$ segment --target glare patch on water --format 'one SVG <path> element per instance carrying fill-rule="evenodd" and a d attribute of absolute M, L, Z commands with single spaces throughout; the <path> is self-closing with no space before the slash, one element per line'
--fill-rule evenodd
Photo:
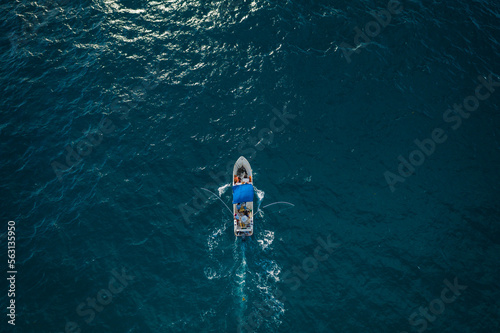
<path fill-rule="evenodd" d="M 107 1 L 103 3 L 107 8 L 109 10 L 105 12 L 109 13 L 114 12 L 119 12 L 133 14 L 139 14 L 144 13 L 147 11 L 144 9 L 134 9 L 126 8 L 119 3 L 119 1 Z"/>

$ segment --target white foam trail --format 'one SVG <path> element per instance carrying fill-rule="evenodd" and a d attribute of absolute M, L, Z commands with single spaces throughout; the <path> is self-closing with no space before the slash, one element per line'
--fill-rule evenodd
<path fill-rule="evenodd" d="M 225 192 L 227 189 L 228 188 L 231 186 L 231 183 L 227 183 L 229 184 L 226 184 L 218 188 L 219 196 L 221 197 L 224 192 L 225 194 Z"/>
<path fill-rule="evenodd" d="M 241 262 L 236 273 L 236 279 L 237 289 L 235 294 L 237 298 L 236 302 L 240 302 L 239 313 L 237 314 L 237 318 L 243 318 L 245 313 L 246 307 L 246 301 L 242 300 L 246 298 L 245 290 L 247 271 L 247 263 L 245 253 L 246 243 L 242 242 L 239 245 L 240 241 L 236 237 L 235 242 L 236 248 L 234 252 L 236 258 L 238 256 L 238 252 L 241 248 Z"/>
<path fill-rule="evenodd" d="M 259 200 L 258 199 L 259 204 L 263 199 L 265 195 L 265 192 L 261 190 L 258 189 L 254 186 L 255 191 Z"/>
<path fill-rule="evenodd" d="M 227 229 L 227 223 L 223 223 L 221 228 L 215 228 L 211 235 L 210 234 L 207 240 L 207 243 L 209 251 L 210 257 L 212 257 L 213 252 L 216 247 L 217 247 L 218 243 L 218 237 L 222 236 L 224 231 Z"/>
<path fill-rule="evenodd" d="M 221 276 L 218 274 L 216 273 L 218 272 L 210 267 L 205 267 L 204 269 L 204 273 L 207 278 L 207 279 L 211 280 L 215 278 L 216 279 L 220 278 Z"/>
<path fill-rule="evenodd" d="M 223 250 L 218 250 L 220 240 L 223 237 L 228 225 L 225 221 L 225 219 L 222 219 L 221 226 L 217 226 L 212 229 L 211 230 L 207 238 L 207 245 L 209 257 L 213 262 L 208 267 L 207 265 L 204 269 L 205 276 L 210 280 L 213 279 L 217 279 L 221 278 L 223 274 L 226 270 L 218 259 L 222 255 L 223 257 Z"/>
<path fill-rule="evenodd" d="M 282 322 L 280 318 L 285 312 L 285 304 L 275 296 L 277 288 L 276 283 L 280 280 L 279 275 L 282 269 L 275 260 L 264 259 L 255 263 L 260 267 L 260 272 L 256 274 L 257 276 L 257 281 L 254 281 L 259 292 L 258 300 L 259 300 L 266 310 L 270 311 L 270 317 L 266 319 L 266 321 L 261 328 L 268 331 L 275 330 L 280 326 Z"/>
<path fill-rule="evenodd" d="M 254 184 L 254 188 L 256 195 L 257 193 L 258 200 L 257 204 L 257 208 L 258 209 L 254 210 L 256 215 L 259 213 L 260 209 L 261 202 L 263 201 L 265 194 L 265 192 L 258 189 L 257 189 Z"/>
<path fill-rule="evenodd" d="M 263 239 L 262 239 L 256 240 L 264 251 L 269 248 L 272 243 L 274 239 L 274 232 L 267 230 L 265 230 L 263 234 Z"/>

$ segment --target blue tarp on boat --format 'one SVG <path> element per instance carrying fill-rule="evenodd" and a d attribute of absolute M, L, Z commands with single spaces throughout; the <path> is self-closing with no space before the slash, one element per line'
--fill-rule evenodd
<path fill-rule="evenodd" d="M 233 204 L 241 203 L 246 202 L 252 202 L 253 200 L 254 194 L 253 185 L 251 184 L 243 184 L 241 185 L 237 185 L 233 186 Z"/>

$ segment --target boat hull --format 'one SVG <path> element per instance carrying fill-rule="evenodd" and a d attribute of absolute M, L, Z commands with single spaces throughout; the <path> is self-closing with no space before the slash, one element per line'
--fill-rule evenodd
<path fill-rule="evenodd" d="M 251 167 L 248 161 L 245 157 L 241 156 L 236 162 L 233 168 L 233 218 L 234 232 L 237 237 L 253 236 L 254 219 L 253 202 L 253 175 Z M 234 202 L 236 192 L 241 192 L 245 186 L 248 190 L 248 184 L 252 184 L 252 194 L 251 199 L 247 198 L 241 202 Z M 242 187 L 237 189 L 234 187 L 241 187 Z"/>

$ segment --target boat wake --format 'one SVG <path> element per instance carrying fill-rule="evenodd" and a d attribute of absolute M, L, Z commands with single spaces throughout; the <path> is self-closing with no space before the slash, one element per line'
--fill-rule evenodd
<path fill-rule="evenodd" d="M 223 196 L 221 195 L 224 194 L 227 189 L 231 187 L 231 183 L 228 183 L 218 188 L 219 196 Z"/>
<path fill-rule="evenodd" d="M 204 268 L 205 275 L 209 280 L 221 278 L 222 276 L 222 272 L 225 270 L 222 263 L 218 259 L 219 255 L 216 253 L 218 248 L 220 239 L 224 234 L 227 228 L 227 223 L 224 223 L 224 218 L 221 227 L 217 226 L 211 230 L 207 240 L 208 253 L 209 257 L 213 262 L 213 264 Z"/>
<path fill-rule="evenodd" d="M 257 287 L 259 291 L 259 298 L 260 304 L 255 306 L 260 312 L 263 318 L 263 323 L 262 325 L 266 331 L 275 331 L 281 324 L 280 318 L 285 312 L 285 308 L 284 303 L 277 298 L 279 294 L 279 290 L 276 285 L 279 280 L 279 274 L 282 269 L 275 260 L 265 259 L 257 263 L 261 273 L 257 274 Z"/>
<path fill-rule="evenodd" d="M 261 329 L 272 331 L 276 330 L 282 323 L 281 318 L 285 311 L 284 303 L 279 298 L 279 289 L 277 285 L 281 268 L 277 261 L 267 258 L 272 251 L 275 234 L 273 230 L 265 230 L 266 220 L 263 209 L 284 204 L 287 209 L 295 206 L 294 204 L 282 201 L 271 203 L 261 207 L 265 196 L 265 192 L 254 187 L 254 191 L 257 195 L 256 216 L 258 212 L 260 221 L 253 237 L 243 242 L 239 237 L 235 238 L 233 245 L 228 244 L 225 235 L 229 226 L 233 226 L 228 221 L 224 212 L 221 224 L 212 228 L 208 237 L 208 244 L 209 257 L 213 262 L 210 266 L 205 267 L 204 272 L 207 279 L 229 279 L 234 313 L 240 328 L 246 327 L 247 331 Z M 232 216 L 232 212 L 228 206 L 221 197 L 232 184 L 226 184 L 218 188 L 219 195 L 205 188 L 202 188 L 223 203 Z M 247 255 L 263 259 L 247 261 Z M 232 258 L 223 254 L 229 249 L 232 253 Z M 268 256 L 259 256 L 266 252 Z"/>
<path fill-rule="evenodd" d="M 276 261 L 271 259 L 262 259 L 255 262 L 250 261 L 250 267 L 247 268 L 246 257 L 242 257 L 242 262 L 237 273 L 238 291 L 237 295 L 242 304 L 238 307 L 236 314 L 238 321 L 239 328 L 242 332 L 265 331 L 276 331 L 282 323 L 281 319 L 285 311 L 285 304 L 278 298 L 281 296 L 277 283 L 279 280 L 279 274 L 282 269 Z M 252 249 L 251 244 L 245 244 L 248 248 L 242 250 L 242 254 L 247 250 Z"/>
<path fill-rule="evenodd" d="M 240 264 L 236 272 L 236 277 L 235 281 L 236 285 L 236 290 L 235 294 L 236 298 L 236 304 L 240 303 L 239 304 L 236 315 L 237 318 L 243 318 L 246 310 L 247 299 L 246 290 L 245 291 L 247 274 L 248 269 L 247 264 L 245 251 L 246 247 L 246 243 L 239 244 L 238 245 L 239 241 L 236 237 L 235 242 L 235 249 L 234 253 L 237 254 L 239 249 L 240 255 L 239 259 Z M 234 262 L 238 262 L 236 257 Z"/>
<path fill-rule="evenodd" d="M 263 199 L 264 199 L 265 193 L 264 191 L 260 190 L 254 185 L 255 191 L 256 195 L 257 193 L 258 201 L 258 207 L 260 207 L 260 205 Z"/>

